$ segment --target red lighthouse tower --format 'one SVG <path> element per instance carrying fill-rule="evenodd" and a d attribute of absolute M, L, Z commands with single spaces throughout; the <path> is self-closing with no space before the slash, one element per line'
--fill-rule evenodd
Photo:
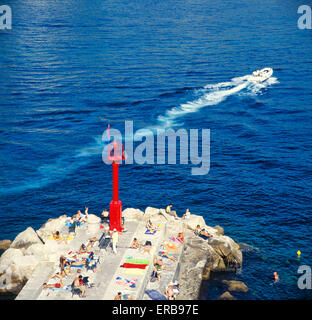
<path fill-rule="evenodd" d="M 113 199 L 110 203 L 110 226 L 109 230 L 114 230 L 115 228 L 118 232 L 122 232 L 123 229 L 122 224 L 122 203 L 119 199 L 119 185 L 118 187 L 119 179 L 119 164 L 122 160 L 126 160 L 123 154 L 123 147 L 122 143 L 118 143 L 115 139 L 113 142 L 108 145 L 108 160 L 112 161 L 113 175 Z"/>

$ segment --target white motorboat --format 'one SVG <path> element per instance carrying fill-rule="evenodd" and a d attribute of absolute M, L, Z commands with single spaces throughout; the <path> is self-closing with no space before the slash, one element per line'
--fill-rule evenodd
<path fill-rule="evenodd" d="M 250 77 L 250 79 L 251 81 L 262 82 L 266 80 L 271 77 L 273 73 L 273 69 L 271 68 L 262 68 L 264 69 L 254 71 Z"/>

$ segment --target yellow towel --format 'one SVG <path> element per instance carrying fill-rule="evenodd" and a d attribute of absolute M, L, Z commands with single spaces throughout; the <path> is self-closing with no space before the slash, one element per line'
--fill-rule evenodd
<path fill-rule="evenodd" d="M 126 269 L 122 271 L 126 274 L 144 275 L 146 271 L 145 269 L 130 268 L 126 268 Z"/>

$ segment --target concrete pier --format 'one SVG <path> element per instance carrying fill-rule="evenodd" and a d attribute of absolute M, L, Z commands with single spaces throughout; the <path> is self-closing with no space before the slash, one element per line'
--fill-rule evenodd
<path fill-rule="evenodd" d="M 17 236 L 12 245 L 1 258 L 0 265 L 4 271 L 1 279 L 6 279 L 8 290 L 15 283 L 10 280 L 22 279 L 19 285 L 23 285 L 16 299 L 21 300 L 109 300 L 114 299 L 118 292 L 122 293 L 123 300 L 132 299 L 138 300 L 151 299 L 165 299 L 164 294 L 169 284 L 177 281 L 181 286 L 176 299 L 189 300 L 199 299 L 201 285 L 203 278 L 209 279 L 210 272 L 234 272 L 242 266 L 242 253 L 238 244 L 232 239 L 224 234 L 224 230 L 219 226 L 212 227 L 207 225 L 202 216 L 192 214 L 186 219 L 173 217 L 165 213 L 164 209 L 147 207 L 144 212 L 139 209 L 127 208 L 122 212 L 125 219 L 125 231 L 120 233 L 116 255 L 109 245 L 106 249 L 100 248 L 98 242 L 88 249 L 88 253 L 81 254 L 77 253 L 82 243 L 86 245 L 91 237 L 100 238 L 104 231 L 100 226 L 99 218 L 94 215 L 89 215 L 91 226 L 86 222 L 76 230 L 75 236 L 71 239 L 67 239 L 67 243 L 59 243 L 51 238 L 53 230 L 59 230 L 63 236 L 69 233 L 68 223 L 69 217 L 61 216 L 56 219 L 50 219 L 36 232 L 30 227 Z M 43 289 L 43 282 L 53 283 L 52 275 L 59 271 L 59 259 L 61 255 L 81 261 L 88 256 L 92 250 L 99 261 L 96 271 L 87 270 L 85 266 L 76 267 L 72 265 L 70 273 L 63 278 L 64 288 L 51 288 Z M 81 269 L 81 275 L 89 278 L 90 287 L 85 287 L 85 298 L 72 294 L 71 285 L 77 275 L 77 269 Z M 154 266 L 154 259 L 159 256 L 159 251 L 166 251 L 173 259 L 163 258 L 163 266 L 160 271 L 160 277 L 157 281 L 151 277 Z M 143 253 L 142 248 L 138 249 L 129 248 L 134 237 L 143 245 L 149 240 L 152 244 L 150 251 Z M 133 262 L 127 259 L 145 259 L 146 269 L 123 267 L 124 263 Z M 146 224 L 149 218 L 158 229 L 154 234 L 146 234 Z M 206 240 L 194 232 L 198 225 L 211 235 Z M 175 239 L 180 231 L 184 231 L 184 244 L 180 243 Z M 17 243 L 23 247 L 18 249 L 13 246 Z M 27 284 L 22 283 L 27 275 Z M 55 279 L 54 283 L 58 283 L 59 279 Z"/>
<path fill-rule="evenodd" d="M 86 298 L 81 298 L 77 295 L 72 295 L 70 286 L 73 282 L 79 268 L 71 267 L 71 273 L 63 278 L 64 287 L 69 289 L 43 289 L 43 283 L 48 282 L 49 278 L 59 270 L 58 263 L 44 262 L 40 263 L 31 277 L 16 298 L 18 300 L 69 300 L 73 299 L 96 300 L 112 300 L 121 291 L 123 295 L 127 294 L 130 299 L 140 300 L 149 298 L 145 293 L 145 289 L 154 289 L 163 294 L 167 285 L 177 277 L 177 272 L 179 264 L 180 256 L 183 250 L 181 245 L 178 252 L 173 255 L 179 259 L 175 262 L 164 258 L 166 265 L 171 265 L 173 270 L 165 270 L 161 272 L 160 281 L 150 282 L 151 276 L 153 269 L 153 260 L 164 243 L 169 240 L 169 233 L 166 224 L 163 220 L 153 219 L 153 224 L 158 225 L 158 229 L 154 235 L 146 234 L 146 221 L 126 221 L 125 226 L 126 232 L 119 233 L 119 239 L 117 247 L 117 254 L 114 254 L 110 246 L 105 249 L 99 249 L 98 242 L 88 251 L 93 251 L 100 259 L 96 273 L 91 270 L 87 271 L 85 267 L 80 268 L 82 276 L 89 276 L 89 282 L 95 285 L 90 288 L 87 287 L 85 292 Z M 76 235 L 69 245 L 71 251 L 78 251 L 81 244 L 86 244 L 89 238 L 95 236 L 99 239 L 104 230 L 99 228 L 97 234 L 91 233 L 90 235 L 87 222 L 76 230 Z M 140 274 L 128 274 L 130 269 L 126 269 L 121 266 L 127 258 L 140 259 L 149 259 L 149 266 Z M 151 241 L 152 245 L 150 253 L 142 253 L 142 249 L 134 249 L 130 248 L 133 238 L 137 238 L 142 245 L 147 241 Z M 135 283 L 135 287 L 131 288 L 125 281 L 131 281 Z M 66 227 L 61 230 L 65 232 Z M 88 254 L 80 255 L 86 257 Z"/>

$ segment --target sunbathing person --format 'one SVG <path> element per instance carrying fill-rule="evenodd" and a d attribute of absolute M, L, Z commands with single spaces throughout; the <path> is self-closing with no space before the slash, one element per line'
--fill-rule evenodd
<path fill-rule="evenodd" d="M 81 224 L 81 223 L 86 222 L 86 215 L 83 215 L 79 209 L 76 214 L 72 217 L 72 220 L 77 222 Z M 88 209 L 87 212 L 88 214 Z"/>
<path fill-rule="evenodd" d="M 158 281 L 160 280 L 160 276 L 161 268 L 159 265 L 155 264 L 154 265 L 154 269 L 152 273 L 152 276 L 150 277 L 154 278 L 155 277 Z"/>
<path fill-rule="evenodd" d="M 131 248 L 136 249 L 140 248 L 141 246 L 138 240 L 136 239 L 138 238 L 134 238 L 131 244 Z"/>
<path fill-rule="evenodd" d="M 170 300 L 175 300 L 177 295 L 180 293 L 181 286 L 177 283 L 170 283 L 165 292 L 165 294 L 169 301 Z"/>
<path fill-rule="evenodd" d="M 186 211 L 182 218 L 183 219 L 190 219 L 190 217 L 191 213 L 190 213 L 189 209 L 186 209 Z"/>
<path fill-rule="evenodd" d="M 195 234 L 199 236 L 204 236 L 208 238 L 212 237 L 212 235 L 211 235 L 203 228 L 201 229 L 200 225 L 197 225 L 197 226 L 195 230 Z"/>
<path fill-rule="evenodd" d="M 56 233 L 52 232 L 53 235 L 53 239 L 56 240 L 62 240 L 62 238 L 59 232 L 59 231 L 54 232 Z"/>
<path fill-rule="evenodd" d="M 65 273 L 69 273 L 71 268 L 71 266 L 77 266 L 84 265 L 85 263 L 85 261 L 78 261 L 80 260 L 71 261 L 68 259 L 67 259 L 62 255 L 60 258 L 60 269 L 65 271 Z"/>
<path fill-rule="evenodd" d="M 89 243 L 88 241 L 87 247 L 93 247 L 93 246 L 96 241 L 97 241 L 99 240 L 95 237 L 91 238 L 89 238 Z"/>
<path fill-rule="evenodd" d="M 144 244 L 144 248 L 142 252 L 142 253 L 146 253 L 150 254 L 152 252 L 150 252 L 152 248 L 152 244 L 151 241 L 146 241 L 145 246 Z"/>
<path fill-rule="evenodd" d="M 83 243 L 82 243 L 78 251 L 78 254 L 87 253 L 88 251 L 87 245 L 86 247 Z"/>
<path fill-rule="evenodd" d="M 173 289 L 173 285 L 169 285 L 166 290 L 165 292 L 165 296 L 166 296 L 168 300 L 175 300 L 175 297 Z"/>
<path fill-rule="evenodd" d="M 54 278 L 58 278 L 62 280 L 66 274 L 64 270 L 60 270 L 62 271 L 58 272 L 50 277 L 49 276 L 49 280 Z"/>
<path fill-rule="evenodd" d="M 157 230 L 157 227 L 152 224 L 151 220 L 148 220 L 147 225 L 146 223 L 146 228 L 150 230 L 150 232 L 153 232 Z"/>
<path fill-rule="evenodd" d="M 171 266 L 165 265 L 162 259 L 163 258 L 159 258 L 156 256 L 154 261 L 154 265 L 157 266 L 158 272 L 164 270 L 172 271 L 173 270 L 173 266 Z"/>
<path fill-rule="evenodd" d="M 43 283 L 43 287 L 44 289 L 51 288 L 63 288 L 64 286 L 62 279 L 61 278 L 59 283 L 51 284 Z"/>
<path fill-rule="evenodd" d="M 176 282 L 173 284 L 173 291 L 175 295 L 178 295 L 180 292 L 182 286 Z"/>
<path fill-rule="evenodd" d="M 60 262 L 59 266 L 61 270 L 64 270 L 66 265 L 66 259 L 64 255 L 61 255 L 60 258 Z"/>
<path fill-rule="evenodd" d="M 59 232 L 60 231 L 55 231 L 57 232 L 52 232 L 53 238 L 53 240 L 55 240 L 59 243 L 65 242 L 63 243 L 67 244 L 67 240 L 63 239 Z"/>
<path fill-rule="evenodd" d="M 89 276 L 83 276 L 81 273 L 81 269 L 78 269 L 77 271 L 77 275 L 79 279 L 79 283 L 82 285 L 89 287 L 92 286 L 89 283 Z"/>
<path fill-rule="evenodd" d="M 160 256 L 164 258 L 167 258 L 173 261 L 177 261 L 177 258 L 173 256 L 171 256 L 165 251 L 160 251 L 159 253 L 159 257 Z"/>
<path fill-rule="evenodd" d="M 86 205 L 85 210 L 85 220 L 89 219 L 88 218 L 88 208 Z"/>
<path fill-rule="evenodd" d="M 185 242 L 184 241 L 184 232 L 179 232 L 177 238 L 176 239 L 181 243 Z"/>
<path fill-rule="evenodd" d="M 80 283 L 79 277 L 78 272 L 73 283 L 74 290 L 80 290 L 80 292 L 79 296 L 81 297 L 85 297 L 85 286 Z"/>
<path fill-rule="evenodd" d="M 109 221 L 109 213 L 107 209 L 104 209 L 101 214 L 101 223 L 105 223 L 104 222 L 108 223 Z"/>
<path fill-rule="evenodd" d="M 113 300 L 122 300 L 122 294 L 123 293 L 119 292 L 118 293 L 114 298 Z"/>
<path fill-rule="evenodd" d="M 176 218 L 174 219 L 178 219 L 178 217 L 176 211 L 172 210 L 171 211 L 173 204 L 169 204 L 166 208 L 166 210 L 165 210 L 167 214 L 171 215 L 172 216 Z"/>

